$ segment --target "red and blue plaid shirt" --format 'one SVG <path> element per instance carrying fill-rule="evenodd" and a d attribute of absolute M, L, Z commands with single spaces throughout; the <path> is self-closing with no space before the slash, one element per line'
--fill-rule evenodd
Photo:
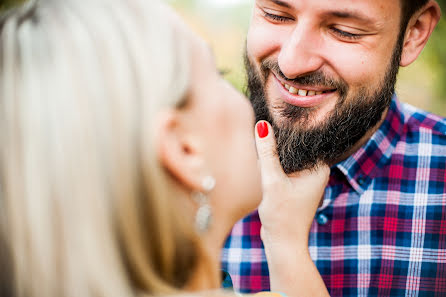
<path fill-rule="evenodd" d="M 318 209 L 309 235 L 309 248 L 311 256 L 332 296 L 446 296 L 446 120 L 399 102 L 394 98 L 386 118 L 380 128 L 362 148 L 347 159 L 332 168 L 322 207 Z M 268 268 L 260 235 L 260 221 L 257 213 L 253 213 L 236 224 L 224 247 L 222 255 L 222 269 L 230 273 L 236 290 L 246 293 L 269 290 Z"/>

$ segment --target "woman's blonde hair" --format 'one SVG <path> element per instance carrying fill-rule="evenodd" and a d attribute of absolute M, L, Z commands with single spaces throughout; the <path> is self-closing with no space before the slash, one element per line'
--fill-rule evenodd
<path fill-rule="evenodd" d="M 156 117 L 163 109 L 182 105 L 189 82 L 189 62 L 188 43 L 168 21 L 167 7 L 155 0 L 43 0 L 30 2 L 0 19 L 0 268 L 0 296 L 114 296 L 121 297 L 144 293 L 168 293 L 184 285 L 196 264 L 199 246 L 191 224 L 182 221 L 169 188 L 169 178 L 157 159 L 154 143 Z"/>

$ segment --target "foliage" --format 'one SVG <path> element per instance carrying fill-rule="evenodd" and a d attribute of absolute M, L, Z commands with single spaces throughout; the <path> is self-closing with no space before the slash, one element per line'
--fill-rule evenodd
<path fill-rule="evenodd" d="M 23 2 L 23 0 L 0 0 L 0 11 L 1 11 L 10 7 L 16 4 Z"/>

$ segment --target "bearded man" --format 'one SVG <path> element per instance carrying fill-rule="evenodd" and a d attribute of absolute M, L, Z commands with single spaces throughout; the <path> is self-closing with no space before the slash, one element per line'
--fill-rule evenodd
<path fill-rule="evenodd" d="M 433 0 L 338 0 L 256 0 L 247 40 L 246 62 L 249 94 L 258 119 L 270 122 L 277 140 L 277 153 L 285 173 L 290 174 L 313 168 L 323 162 L 331 167 L 329 181 L 312 225 L 308 241 L 308 250 L 331 296 L 446 296 L 446 120 L 400 102 L 395 93 L 395 84 L 399 67 L 407 66 L 416 60 L 427 42 L 441 15 L 439 5 Z M 248 293 L 270 289 L 267 264 L 260 236 L 260 223 L 258 214 L 254 213 L 237 224 L 227 241 L 223 253 L 223 267 L 233 278 L 235 290 Z"/>

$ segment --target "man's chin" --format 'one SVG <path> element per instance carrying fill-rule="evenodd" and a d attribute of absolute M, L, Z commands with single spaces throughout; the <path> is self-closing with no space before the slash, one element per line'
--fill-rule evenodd
<path fill-rule="evenodd" d="M 313 108 L 304 108 L 306 109 L 297 112 L 295 111 L 286 111 L 283 109 L 270 111 L 271 117 L 273 121 L 273 125 L 281 129 L 306 130 L 310 130 L 325 125 L 331 113 L 326 112 Z"/>

